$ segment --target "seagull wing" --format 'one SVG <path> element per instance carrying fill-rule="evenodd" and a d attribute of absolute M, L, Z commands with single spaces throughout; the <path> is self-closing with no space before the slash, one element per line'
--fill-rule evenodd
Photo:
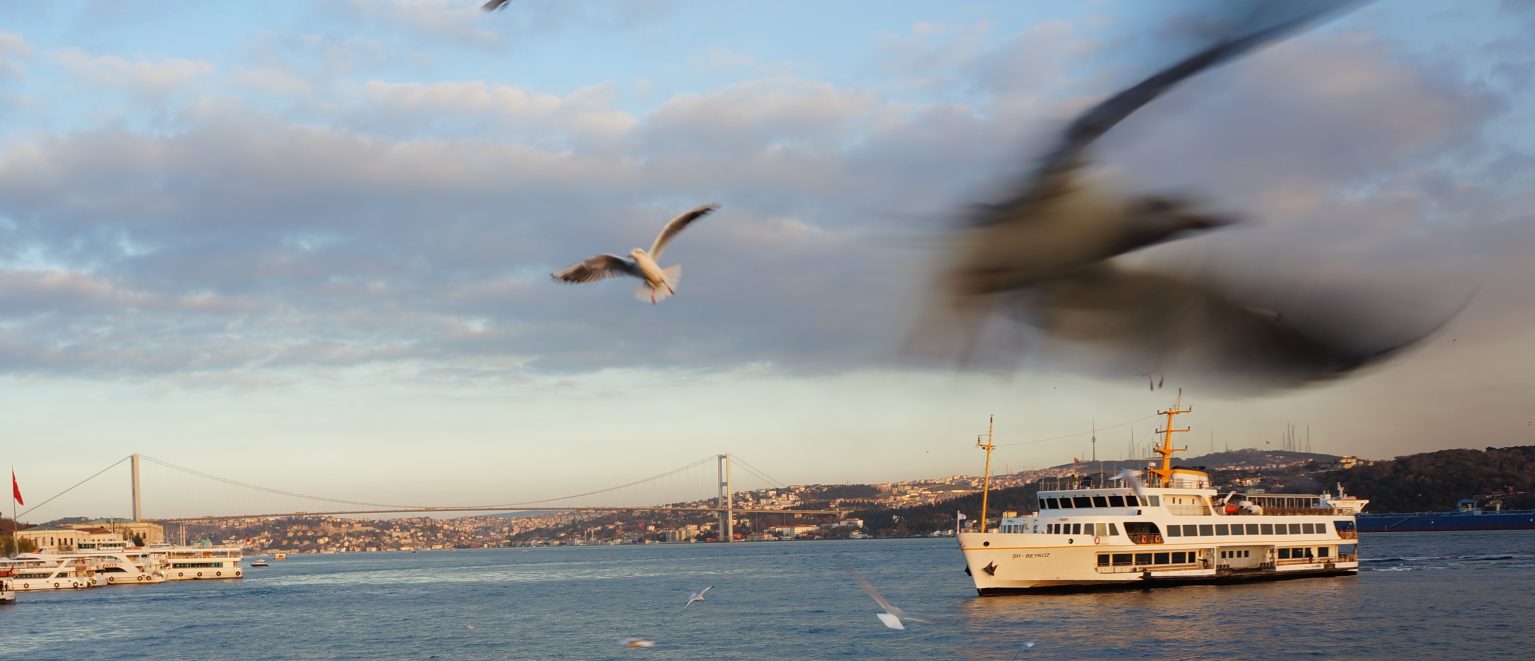
<path fill-rule="evenodd" d="M 586 283 L 618 276 L 628 276 L 643 278 L 639 270 L 632 262 L 610 253 L 596 255 L 571 265 L 551 275 L 555 280 L 571 283 Z"/>
<path fill-rule="evenodd" d="M 680 215 L 668 222 L 662 229 L 649 252 L 652 259 L 659 260 L 663 250 L 671 240 L 693 222 L 717 209 L 720 205 L 713 203 L 708 203 Z"/>
<path fill-rule="evenodd" d="M 886 611 L 892 613 L 897 613 L 900 609 L 891 604 L 865 579 L 855 571 L 849 570 L 852 576 L 869 595 Z"/>
<path fill-rule="evenodd" d="M 481 6 L 482 11 L 489 12 L 503 10 L 510 0 L 489 0 Z"/>
<path fill-rule="evenodd" d="M 698 593 L 699 598 L 702 599 L 706 595 L 708 591 L 712 589 L 715 586 L 708 586 Z"/>
<path fill-rule="evenodd" d="M 972 215 L 972 222 L 978 226 L 1029 216 L 1013 213 L 1020 207 L 1067 192 L 1075 183 L 1072 175 L 1083 163 L 1082 154 L 1088 146 L 1134 112 L 1187 78 L 1301 27 L 1333 9 L 1350 4 L 1345 2 L 1324 4 L 1296 3 L 1298 14 L 1287 16 L 1241 35 L 1225 39 L 1188 57 L 1113 95 L 1076 117 L 1063 133 L 1057 146 L 1045 156 L 1038 168 L 1028 176 L 1018 195 L 1000 204 L 979 206 Z M 1276 3 L 1281 10 L 1293 7 L 1285 3 Z"/>

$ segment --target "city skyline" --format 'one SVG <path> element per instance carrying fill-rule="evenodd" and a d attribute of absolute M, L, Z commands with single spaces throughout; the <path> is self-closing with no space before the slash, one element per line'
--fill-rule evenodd
<path fill-rule="evenodd" d="M 1140 187 L 1186 189 L 1250 220 L 1250 226 L 1152 250 L 1192 265 L 1225 260 L 1286 274 L 1299 290 L 1374 289 L 1382 306 L 1456 315 L 1419 344 L 1362 373 L 1301 388 L 1250 393 L 1183 373 L 1150 390 L 1147 377 L 1079 363 L 1034 342 L 980 366 L 914 359 L 900 350 L 914 323 L 935 235 L 1024 165 L 1073 112 L 1163 64 L 1181 47 L 1178 29 L 1214 3 L 1189 3 L 1187 13 L 1144 3 L 626 3 L 521 1 L 486 15 L 472 1 L 337 1 L 259 6 L 158 2 L 0 3 L 0 372 L 0 445 L 29 499 L 51 496 L 134 451 L 262 486 L 345 499 L 384 502 L 517 502 L 623 483 L 722 452 L 736 453 L 788 484 L 875 483 L 981 472 L 974 438 L 996 414 L 997 464 L 1041 468 L 1086 455 L 1096 426 L 1099 456 L 1116 457 L 1147 438 L 1182 386 L 1191 448 L 1277 447 L 1287 424 L 1309 429 L 1315 451 L 1381 458 L 1447 448 L 1531 444 L 1535 307 L 1531 178 L 1535 176 L 1529 8 L 1516 3 L 1378 2 L 1201 76 L 1151 104 L 1097 149 L 1111 173 Z M 594 252 L 648 244 L 666 219 L 706 201 L 722 205 L 667 250 L 687 271 L 676 297 L 654 306 L 633 301 L 632 282 L 561 286 L 548 274 Z"/>

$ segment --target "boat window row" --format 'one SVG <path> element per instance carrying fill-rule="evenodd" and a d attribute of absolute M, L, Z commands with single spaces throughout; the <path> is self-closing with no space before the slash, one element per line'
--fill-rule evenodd
<path fill-rule="evenodd" d="M 1238 550 L 1221 550 L 1219 556 L 1222 559 L 1228 559 L 1249 558 L 1251 553 L 1251 549 L 1242 549 Z"/>
<path fill-rule="evenodd" d="M 1329 547 L 1317 547 L 1314 549 L 1310 547 L 1301 547 L 1299 548 L 1281 548 L 1277 549 L 1278 559 L 1282 560 L 1289 559 L 1302 559 L 1325 558 L 1329 557 Z"/>
<path fill-rule="evenodd" d="M 1248 523 L 1246 524 L 1175 524 L 1167 526 L 1167 537 L 1223 536 L 1232 535 L 1253 535 L 1324 534 L 1328 531 L 1325 523 L 1298 523 L 1280 524 L 1264 523 Z"/>
<path fill-rule="evenodd" d="M 1200 562 L 1195 551 L 1178 551 L 1174 552 L 1138 553 L 1097 553 L 1097 565 L 1101 567 L 1113 566 L 1170 565 L 1190 564 Z"/>
<path fill-rule="evenodd" d="M 1152 495 L 1145 497 L 1139 497 L 1133 494 L 1107 494 L 1103 495 L 1066 497 L 1039 497 L 1039 506 L 1040 510 L 1053 509 L 1076 509 L 1118 507 L 1153 507 L 1160 506 L 1160 496 Z"/>
<path fill-rule="evenodd" d="M 221 568 L 225 565 L 220 562 L 172 562 L 171 567 L 177 569 L 215 568 Z"/>
<path fill-rule="evenodd" d="M 1099 522 L 1097 523 L 1054 523 L 1045 525 L 1045 531 L 1050 534 L 1091 535 L 1100 537 L 1111 536 L 1117 536 L 1119 532 L 1116 524 L 1112 522 L 1106 523 Z"/>

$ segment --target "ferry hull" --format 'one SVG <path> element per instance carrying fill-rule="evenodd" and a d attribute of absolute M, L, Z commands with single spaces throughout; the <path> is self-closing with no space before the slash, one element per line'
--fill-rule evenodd
<path fill-rule="evenodd" d="M 1397 515 L 1385 514 L 1361 515 L 1356 518 L 1360 532 L 1407 532 L 1440 531 L 1507 530 L 1535 529 L 1535 510 L 1494 513 L 1467 513 L 1453 512 Z"/>
<path fill-rule="evenodd" d="M 1211 562 L 1192 562 L 1181 565 L 1123 570 L 1098 566 L 1097 554 L 1158 553 L 1180 551 L 1187 553 L 1207 552 L 1206 557 L 1216 557 L 1221 549 L 1266 547 L 1266 543 L 1250 544 L 1239 543 L 1213 546 L 1161 545 L 1151 549 L 1147 545 L 1094 544 L 1091 537 L 1073 536 L 1053 540 L 1055 546 L 1025 545 L 1041 536 L 994 533 L 960 533 L 958 540 L 966 560 L 966 569 L 973 579 L 978 595 L 985 596 L 1031 593 L 1054 593 L 1138 589 L 1167 586 L 1234 583 L 1357 575 L 1358 560 L 1333 560 L 1238 568 Z"/>

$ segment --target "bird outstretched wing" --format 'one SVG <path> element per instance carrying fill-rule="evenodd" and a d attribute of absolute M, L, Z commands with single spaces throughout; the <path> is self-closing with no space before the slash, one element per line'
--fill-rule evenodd
<path fill-rule="evenodd" d="M 610 253 L 605 253 L 586 258 L 551 275 L 556 280 L 571 283 L 587 283 L 618 276 L 643 277 L 637 267 L 628 260 Z"/>
<path fill-rule="evenodd" d="M 714 203 L 710 203 L 698 207 L 682 214 L 668 222 L 663 228 L 655 240 L 649 252 L 652 259 L 659 260 L 663 250 L 671 240 L 693 222 L 717 209 L 719 205 Z"/>
<path fill-rule="evenodd" d="M 1082 154 L 1091 144 L 1137 110 L 1183 81 L 1204 70 L 1224 62 L 1293 31 L 1329 13 L 1356 3 L 1346 2 L 1298 2 L 1276 4 L 1280 13 L 1287 14 L 1277 18 L 1266 16 L 1267 22 L 1253 21 L 1258 26 L 1248 26 L 1250 30 L 1225 39 L 1194 54 L 1109 97 L 1077 116 L 1063 132 L 1058 143 L 1026 178 L 1013 198 L 998 204 L 979 206 L 970 214 L 972 225 L 984 225 L 1021 218 L 1012 211 L 1041 199 L 1066 193 L 1075 182 L 1071 174 L 1083 164 Z"/>

